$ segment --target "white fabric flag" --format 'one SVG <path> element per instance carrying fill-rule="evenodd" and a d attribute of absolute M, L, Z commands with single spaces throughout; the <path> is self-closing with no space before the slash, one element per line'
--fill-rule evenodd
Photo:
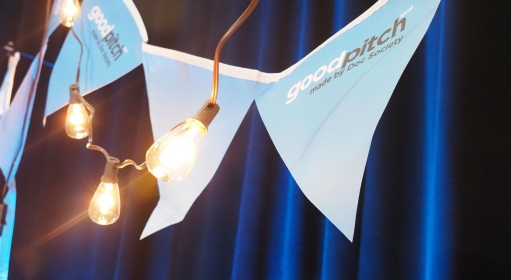
<path fill-rule="evenodd" d="M 0 118 L 0 169 L 8 183 L 9 188 L 3 203 L 7 204 L 6 223 L 3 227 L 3 232 L 0 238 L 0 279 L 7 279 L 9 270 L 10 255 L 15 217 L 16 201 L 17 194 L 14 179 L 16 173 L 20 162 L 25 143 L 35 95 L 31 96 L 32 88 L 35 81 L 39 58 L 38 54 L 33 61 L 20 86 L 9 109 Z M 58 0 L 54 2 L 50 15 L 46 40 L 53 33 L 60 23 L 60 21 L 57 10 L 62 0 Z M 44 59 L 45 48 L 43 48 L 42 56 Z M 16 157 L 19 148 L 20 154 Z"/>
<path fill-rule="evenodd" d="M 82 60 L 80 65 L 81 69 L 79 84 L 81 94 L 85 95 L 118 79 L 142 63 L 142 42 L 147 42 L 147 33 L 141 17 L 132 0 L 84 0 L 74 25 L 74 29 L 78 37 L 82 41 L 84 48 Z M 58 56 L 51 74 L 44 118 L 69 103 L 69 86 L 75 83 L 80 51 L 80 45 L 70 30 Z"/>
<path fill-rule="evenodd" d="M 427 30 L 431 22 L 440 1 L 382 0 L 323 44 L 292 68 L 291 73 L 277 83 L 271 90 L 256 99 L 258 108 L 267 129 L 279 153 L 305 196 L 351 241 L 353 237 L 360 187 L 373 134 L 394 89 L 401 75 Z"/>
<path fill-rule="evenodd" d="M 19 88 L 10 107 L 5 114 L 0 117 L 0 169 L 4 176 L 8 184 L 9 188 L 6 196 L 4 202 L 7 206 L 6 224 L 3 229 L 4 231 L 0 239 L 0 278 L 8 275 L 8 271 L 10 258 L 10 253 L 12 241 L 12 232 L 14 224 L 14 211 L 16 207 L 16 190 L 13 183 L 21 158 L 25 143 L 35 95 L 31 95 L 32 88 L 37 70 L 38 56 L 34 60 Z M 16 157 L 19 148 L 20 154 Z M 25 121 L 25 115 L 27 115 L 27 119 Z M 26 122 L 25 127 L 22 126 Z"/>
<path fill-rule="evenodd" d="M 22 82 L 9 109 L 0 119 L 0 168 L 9 184 L 10 185 L 16 173 L 19 162 L 21 159 L 21 155 L 16 159 L 16 154 L 20 146 L 23 151 L 32 110 L 34 95 L 31 96 L 32 87 L 35 80 L 39 56 L 36 56 Z M 23 126 L 26 114 L 28 115 L 25 126 L 25 130 L 23 132 Z M 11 177 L 7 179 L 7 177 L 12 165 Z"/>
<path fill-rule="evenodd" d="M 434 15 L 440 1 L 436 0 L 416 2 L 409 0 L 380 0 L 371 8 L 320 46 L 306 57 L 282 73 L 270 74 L 224 65 L 222 78 L 219 103 L 221 116 L 214 120 L 195 165 L 186 179 L 177 185 L 168 185 L 159 181 L 160 200 L 142 234 L 142 238 L 162 228 L 181 221 L 193 202 L 211 179 L 246 111 L 250 98 L 245 103 L 235 100 L 242 91 L 245 96 L 256 96 L 256 102 L 263 121 L 280 155 L 304 194 L 349 240 L 353 239 L 356 213 L 361 182 L 374 130 L 403 71 L 424 35 Z M 174 125 L 190 117 L 203 101 L 195 95 L 209 90 L 211 72 L 202 68 L 210 69 L 213 62 L 169 50 L 146 46 L 144 50 L 144 68 L 146 75 L 154 137 L 158 139 Z M 221 139 L 215 134 L 228 126 L 231 134 Z M 234 112 L 224 110 L 223 106 L 239 108 Z M 237 84 L 249 83 L 246 87 L 236 88 Z M 250 77 L 240 73 L 251 73 Z M 223 148 L 215 150 L 218 144 Z"/>
<path fill-rule="evenodd" d="M 8 110 L 10 103 L 15 72 L 20 56 L 19 52 L 16 52 L 11 56 L 9 58 L 7 70 L 3 82 L 0 87 L 0 117 Z"/>
<path fill-rule="evenodd" d="M 142 234 L 143 238 L 167 226 L 181 221 L 188 211 L 193 203 L 212 178 L 243 119 L 258 92 L 263 92 L 268 89 L 272 76 L 252 70 L 221 64 L 220 69 L 218 103 L 220 107 L 220 111 L 209 127 L 194 165 L 187 177 L 181 183 L 171 184 L 159 181 L 160 200 Z M 211 82 L 213 61 L 179 52 L 144 44 L 144 58 L 143 62 L 147 87 L 152 128 L 155 141 L 165 134 L 176 125 L 193 116 L 208 98 L 211 90 Z M 263 83 L 256 82 L 263 79 Z"/>
<path fill-rule="evenodd" d="M 17 91 L 13 101 L 9 109 L 0 119 L 0 168 L 10 185 L 13 181 L 21 158 L 21 154 L 15 159 L 19 146 L 23 151 L 33 105 L 34 97 L 30 98 L 32 87 L 36 77 L 36 73 L 39 59 L 39 53 L 34 59 L 20 86 Z M 53 4 L 49 17 L 48 28 L 46 38 L 47 40 L 60 24 L 59 11 L 61 5 L 64 0 L 56 0 Z M 27 116 L 25 127 L 25 132 L 23 128 L 26 114 Z M 12 170 L 9 179 L 7 177 L 12 165 Z M 43 47 L 43 57 L 47 47 Z"/>

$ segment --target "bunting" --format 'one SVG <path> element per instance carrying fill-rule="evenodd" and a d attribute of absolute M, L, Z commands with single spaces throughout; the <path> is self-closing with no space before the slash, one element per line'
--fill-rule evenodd
<path fill-rule="evenodd" d="M 142 238 L 162 228 L 182 220 L 193 202 L 210 181 L 254 97 L 264 123 L 280 155 L 304 194 L 349 240 L 353 239 L 358 200 L 362 178 L 373 134 L 394 89 L 401 75 L 427 30 L 440 1 L 380 0 L 372 7 L 296 64 L 281 73 L 269 74 L 227 65 L 220 65 L 219 114 L 210 127 L 194 167 L 186 179 L 174 186 L 159 182 L 160 200 L 143 233 Z M 210 88 L 212 61 L 173 51 L 144 45 L 144 64 L 154 138 L 158 139 L 175 125 L 189 118 L 206 99 Z"/>

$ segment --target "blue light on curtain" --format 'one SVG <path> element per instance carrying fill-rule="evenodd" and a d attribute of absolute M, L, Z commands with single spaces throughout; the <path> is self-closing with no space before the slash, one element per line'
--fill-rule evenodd
<path fill-rule="evenodd" d="M 452 234 L 452 224 L 449 220 L 453 203 L 450 184 L 449 155 L 446 149 L 449 132 L 449 117 L 447 113 L 450 107 L 449 86 L 452 68 L 449 62 L 449 51 L 448 46 L 453 43 L 449 39 L 453 34 L 447 34 L 447 26 L 450 22 L 448 15 L 451 9 L 452 2 L 443 0 L 425 38 L 426 51 L 425 98 L 424 102 L 425 106 L 424 181 L 425 192 L 424 197 L 424 257 L 424 279 L 451 279 L 448 268 L 451 264 L 449 258 L 449 248 L 453 241 Z"/>

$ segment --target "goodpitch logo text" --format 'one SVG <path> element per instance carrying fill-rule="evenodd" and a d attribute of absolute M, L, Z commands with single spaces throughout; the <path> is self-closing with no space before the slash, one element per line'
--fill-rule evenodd
<path fill-rule="evenodd" d="M 300 91 L 305 90 L 313 83 L 320 82 L 310 90 L 310 94 L 314 93 L 322 87 L 326 86 L 332 79 L 332 75 L 322 80 L 326 73 L 333 73 L 333 79 L 339 78 L 344 74 L 346 69 L 349 71 L 384 52 L 389 49 L 399 44 L 402 40 L 403 36 L 394 39 L 397 35 L 398 31 L 403 32 L 406 27 L 406 18 L 402 16 L 395 20 L 393 28 L 389 28 L 380 35 L 379 36 L 375 35 L 365 40 L 362 46 L 349 52 L 343 51 L 340 56 L 334 59 L 327 65 L 321 66 L 314 74 L 310 74 L 300 81 L 291 87 L 287 94 L 287 98 L 286 105 L 294 101 L 297 97 Z M 413 9 L 413 6 L 406 12 L 407 13 Z M 361 59 L 360 59 L 365 53 L 367 56 Z"/>
<path fill-rule="evenodd" d="M 109 25 L 108 20 L 106 19 L 104 14 L 98 6 L 94 6 L 91 10 L 87 16 L 88 19 L 96 24 L 99 35 L 97 34 L 96 30 L 91 31 L 95 41 L 100 50 L 107 65 L 107 67 L 111 67 L 111 59 L 117 61 L 121 57 L 123 53 L 128 53 L 128 49 L 123 45 L 119 42 L 120 38 L 119 34 L 115 34 L 114 31 L 115 25 Z"/>

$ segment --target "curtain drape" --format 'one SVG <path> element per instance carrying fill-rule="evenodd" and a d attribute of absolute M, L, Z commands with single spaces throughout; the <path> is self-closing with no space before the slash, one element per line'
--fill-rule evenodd
<path fill-rule="evenodd" d="M 25 150 L 17 175 L 17 207 L 9 279 L 511 279 L 511 147 L 511 89 L 508 66 L 510 61 L 505 39 L 511 28 L 504 13 L 510 4 L 443 0 L 427 34 L 404 73 L 375 132 L 362 185 L 354 241 L 350 242 L 307 200 L 294 181 L 271 141 L 254 103 L 245 118 L 213 179 L 182 222 L 164 229 L 142 240 L 139 236 L 158 200 L 156 181 L 149 173 L 126 168 L 118 172 L 121 191 L 121 218 L 111 226 L 99 226 L 90 221 L 86 211 L 103 172 L 104 160 L 101 154 L 84 149 L 86 141 L 67 138 L 64 128 L 65 108 L 50 116 L 43 128 L 42 119 L 51 68 L 44 66 L 39 84 Z M 299 60 L 372 5 L 375 1 L 321 0 L 262 0 L 254 13 L 226 44 L 220 60 L 224 63 L 271 72 L 280 72 Z M 248 5 L 249 0 L 134 0 L 148 31 L 150 44 L 212 59 L 217 42 Z M 122 78 L 85 97 L 97 109 L 94 121 L 95 141 L 117 157 L 144 161 L 145 151 L 153 144 L 143 70 L 141 65 Z M 40 40 L 45 1 L 27 0 L 0 0 L 0 44 L 12 39 L 20 50 L 35 54 Z M 54 62 L 67 31 L 60 26 L 50 39 L 45 60 Z M 21 58 L 15 82 L 15 90 L 31 61 Z"/>

